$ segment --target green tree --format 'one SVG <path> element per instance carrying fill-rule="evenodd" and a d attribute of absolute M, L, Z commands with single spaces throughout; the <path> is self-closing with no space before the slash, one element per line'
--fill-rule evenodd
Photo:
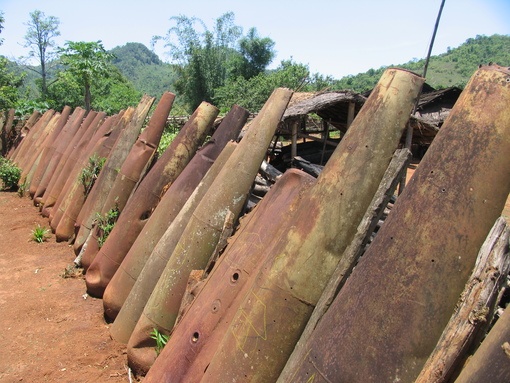
<path fill-rule="evenodd" d="M 242 37 L 239 41 L 239 47 L 240 59 L 237 68 L 234 69 L 234 76 L 240 75 L 246 79 L 249 79 L 263 72 L 270 63 L 271 63 L 275 56 L 274 46 L 275 42 L 268 37 L 262 38 L 258 36 L 256 28 L 251 28 L 246 36 Z"/>
<path fill-rule="evenodd" d="M 153 38 L 153 43 L 163 40 L 177 71 L 178 78 L 175 84 L 176 89 L 184 98 L 190 109 L 196 108 L 202 100 L 215 102 L 214 98 L 215 90 L 223 86 L 229 78 L 246 75 L 248 77 L 253 76 L 263 70 L 274 56 L 273 48 L 274 44 L 269 38 L 262 39 L 257 36 L 255 29 L 251 29 L 249 35 L 242 40 L 242 28 L 234 24 L 234 15 L 231 11 L 219 17 L 216 21 L 213 30 L 208 30 L 204 23 L 200 19 L 181 16 L 174 17 L 170 19 L 175 25 L 169 29 L 165 36 L 157 36 Z"/>
<path fill-rule="evenodd" d="M 78 80 L 83 89 L 84 99 L 84 107 L 88 112 L 91 108 L 92 99 L 91 88 L 92 84 L 99 79 L 110 77 L 111 66 L 108 65 L 114 56 L 110 53 L 106 51 L 100 41 L 94 42 L 77 42 L 67 41 L 64 48 L 59 49 L 61 63 L 66 67 L 66 70 L 73 74 Z"/>
<path fill-rule="evenodd" d="M 4 56 L 0 56 L 0 110 L 5 110 L 14 107 L 18 98 L 18 89 L 22 84 L 24 75 L 17 75 L 10 71 L 8 67 L 9 62 Z M 0 12 L 0 33 L 2 32 L 5 19 L 4 20 L 3 12 Z M 3 39 L 0 39 L 0 45 L 4 44 L 3 43 Z"/>
<path fill-rule="evenodd" d="M 225 85 L 217 89 L 215 93 L 216 105 L 223 111 L 229 110 L 233 104 L 237 104 L 253 112 L 259 111 L 276 87 L 285 87 L 298 91 L 308 90 L 314 87 L 313 80 L 306 65 L 295 63 L 291 60 L 284 60 L 277 69 L 266 73 L 261 73 L 249 79 L 242 77 L 228 80 Z"/>
<path fill-rule="evenodd" d="M 27 66 L 27 68 L 36 72 L 41 76 L 41 80 L 40 87 L 42 99 L 46 99 L 48 91 L 48 87 L 47 83 L 48 79 L 49 64 L 55 57 L 56 52 L 54 51 L 55 45 L 54 38 L 61 35 L 58 29 L 60 23 L 59 19 L 53 16 L 46 17 L 44 13 L 37 9 L 29 14 L 31 19 L 25 24 L 28 28 L 26 35 L 24 37 L 25 42 L 23 47 L 30 48 L 29 58 L 37 58 L 40 67 L 35 67 Z"/>

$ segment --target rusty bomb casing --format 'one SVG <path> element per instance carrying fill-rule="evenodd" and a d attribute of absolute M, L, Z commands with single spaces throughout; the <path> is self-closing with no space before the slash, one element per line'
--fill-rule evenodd
<path fill-rule="evenodd" d="M 85 129 L 81 138 L 77 140 L 76 144 L 70 152 L 62 167 L 59 175 L 52 187 L 47 189 L 48 196 L 45 199 L 45 203 L 43 207 L 43 211 L 46 210 L 49 212 L 48 216 L 51 228 L 54 233 L 58 222 L 52 223 L 55 213 L 55 208 L 58 208 L 59 198 L 62 193 L 66 193 L 65 185 L 69 178 L 73 179 L 79 171 L 76 167 L 76 165 L 80 160 L 86 149 L 91 142 L 98 129 L 104 121 L 106 113 L 102 112 L 94 112 L 90 111 L 85 120 L 84 120 L 82 129 Z"/>
<path fill-rule="evenodd" d="M 275 381 L 283 368 L 332 273 L 335 269 L 343 251 L 351 241 L 380 183 L 400 140 L 424 80 L 412 72 L 396 69 L 388 69 L 384 73 L 318 178 L 316 185 L 304 196 L 297 212 L 295 222 L 256 277 L 250 289 L 246 292 L 201 381 L 206 382 L 233 381 Z"/>
<path fill-rule="evenodd" d="M 34 149 L 30 159 L 26 163 L 22 171 L 18 185 L 24 185 L 26 189 L 30 184 L 32 180 L 34 174 L 43 156 L 43 154 L 49 145 L 49 142 L 51 139 L 54 131 L 57 127 L 61 116 L 58 112 L 53 115 L 51 119 L 48 123 L 48 133 L 41 145 L 36 149 Z"/>
<path fill-rule="evenodd" d="M 110 234 L 90 265 L 86 274 L 87 292 L 93 296 L 102 297 L 104 290 L 137 237 L 160 200 L 163 191 L 171 185 L 186 166 L 195 154 L 198 148 L 203 142 L 219 111 L 216 107 L 204 101 L 196 110 L 167 149 L 141 182 L 129 200 Z"/>
<path fill-rule="evenodd" d="M 79 128 L 75 133 L 72 138 L 61 157 L 59 162 L 49 183 L 44 194 L 41 198 L 40 207 L 41 212 L 44 217 L 49 217 L 51 209 L 54 205 L 61 189 L 67 178 L 67 174 L 72 170 L 73 163 L 68 163 L 68 159 L 71 157 L 72 153 L 77 152 L 81 141 L 84 136 L 91 136 L 94 132 L 89 132 L 89 128 L 97 115 L 97 112 L 93 111 L 89 111 L 83 119 Z"/>
<path fill-rule="evenodd" d="M 154 348 L 155 342 L 149 335 L 155 328 L 164 333 L 168 333 L 174 325 L 190 273 L 193 269 L 204 269 L 216 246 L 229 212 L 235 221 L 239 215 L 275 132 L 292 94 L 288 89 L 279 88 L 274 91 L 252 123 L 249 129 L 220 172 L 193 213 L 170 257 L 168 262 L 152 293 L 128 342 L 128 361 L 131 367 L 137 371 L 147 371 L 155 358 Z"/>
<path fill-rule="evenodd" d="M 153 113 L 147 126 L 140 135 L 137 140 L 131 148 L 128 155 L 124 161 L 109 191 L 100 213 L 103 217 L 111 209 L 115 209 L 121 213 L 125 205 L 132 192 L 139 181 L 145 174 L 154 157 L 166 124 L 175 96 L 173 93 L 165 92 L 162 96 L 156 108 Z M 95 232 L 89 241 L 87 249 L 90 257 L 96 255 L 99 246 L 94 243 L 97 239 L 97 233 L 100 229 L 96 226 L 92 231 Z"/>
<path fill-rule="evenodd" d="M 35 206 L 40 206 L 44 195 L 51 180 L 59 166 L 59 163 L 67 148 L 81 125 L 85 113 L 84 109 L 78 107 L 74 111 L 63 128 L 58 137 L 58 141 L 51 159 L 45 169 L 40 179 L 37 189 L 34 194 L 33 199 Z"/>
<path fill-rule="evenodd" d="M 29 132 L 28 132 L 23 141 L 17 155 L 13 160 L 20 168 L 24 169 L 25 167 L 26 161 L 28 161 L 28 157 L 32 156 L 33 152 L 32 150 L 33 146 L 37 141 L 44 130 L 55 113 L 54 109 L 49 109 L 40 117 L 36 123 Z"/>
<path fill-rule="evenodd" d="M 248 111 L 238 106 L 234 105 L 230 111 L 223 119 L 209 141 L 200 148 L 196 154 L 166 192 L 145 225 L 142 231 L 133 244 L 105 290 L 103 297 L 104 312 L 106 317 L 113 321 L 117 315 L 152 251 L 160 239 L 177 215 L 186 201 L 193 192 L 226 144 L 228 142 L 237 138 L 249 115 Z"/>
<path fill-rule="evenodd" d="M 87 197 L 91 187 L 85 185 L 80 176 L 83 170 L 90 166 L 90 158 L 103 159 L 107 158 L 121 131 L 119 121 L 121 115 L 120 113 L 106 119 L 97 133 L 97 139 L 92 142 L 92 149 L 87 148 L 87 152 L 76 165 L 78 171 L 77 175 L 74 179 L 70 178 L 67 182 L 65 188 L 67 190 L 55 213 L 54 219 L 58 222 L 55 232 L 56 242 L 68 240 L 73 236 L 77 217 Z"/>
<path fill-rule="evenodd" d="M 136 109 L 129 108 L 124 112 L 120 122 L 122 131 L 103 168 L 79 214 L 77 219 L 76 238 L 73 247 L 75 254 L 79 255 L 82 248 L 86 241 L 89 237 L 96 214 L 101 212 L 110 190 L 124 161 L 128 155 L 142 128 L 146 117 L 154 101 L 154 98 L 144 95 L 141 100 Z"/>
<path fill-rule="evenodd" d="M 241 220 L 240 227 L 231 239 L 228 246 L 187 311 L 173 330 L 167 344 L 144 379 L 148 382 L 191 382 L 200 380 L 207 365 L 202 365 L 208 358 L 196 358 L 207 354 L 213 355 L 223 331 L 231 319 L 227 314 L 232 313 L 231 308 L 239 305 L 239 299 L 249 284 L 247 283 L 258 271 L 271 251 L 271 247 L 279 242 L 293 223 L 294 214 L 304 191 L 315 183 L 315 178 L 299 170 L 291 169 L 286 171 L 252 212 Z"/>
<path fill-rule="evenodd" d="M 70 106 L 65 106 L 60 116 L 56 127 L 46 141 L 41 153 L 41 157 L 36 166 L 32 171 L 31 169 L 32 175 L 28 189 L 30 197 L 34 197 L 40 182 L 49 163 L 54 153 L 59 142 L 58 138 L 69 119 L 71 110 Z"/>
<path fill-rule="evenodd" d="M 287 376 L 294 382 L 325 382 L 333 380 L 340 382 L 414 382 L 436 344 L 451 316 L 473 268 L 479 250 L 494 223 L 502 211 L 510 189 L 510 74 L 508 68 L 490 66 L 479 69 L 471 78 L 383 226 L 305 345 L 305 356 Z"/>
<path fill-rule="evenodd" d="M 110 334 L 116 341 L 127 344 L 139 318 L 173 251 L 194 211 L 234 150 L 237 144 L 234 142 L 229 142 L 222 151 L 181 209 L 153 248 L 137 279 L 126 298 L 110 329 Z M 105 294 L 109 289 L 110 285 L 108 285 Z M 118 274 L 118 270 L 114 277 Z"/>

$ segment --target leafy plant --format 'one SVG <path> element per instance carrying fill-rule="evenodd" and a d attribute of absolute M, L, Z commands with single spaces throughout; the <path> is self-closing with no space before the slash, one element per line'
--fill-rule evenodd
<path fill-rule="evenodd" d="M 92 188 L 94 183 L 103 167 L 105 162 L 106 162 L 106 158 L 100 157 L 96 154 L 90 157 L 88 165 L 84 168 L 82 170 L 79 177 L 80 182 L 84 185 L 84 193 L 86 197 Z"/>
<path fill-rule="evenodd" d="M 35 242 L 40 243 L 45 242 L 49 237 L 49 229 L 41 226 L 38 224 L 36 228 L 35 228 L 31 231 L 32 235 L 31 239 Z"/>
<path fill-rule="evenodd" d="M 158 157 L 160 157 L 167 148 L 175 138 L 177 136 L 178 132 L 178 128 L 173 128 L 168 129 L 168 128 L 164 131 L 159 144 L 157 150 Z"/>
<path fill-rule="evenodd" d="M 169 338 L 169 336 L 161 333 L 159 331 L 157 328 L 154 328 L 152 332 L 150 333 L 150 337 L 156 341 L 156 352 L 158 356 L 162 350 L 167 343 Z"/>
<path fill-rule="evenodd" d="M 98 230 L 98 241 L 99 247 L 102 247 L 111 231 L 112 231 L 120 212 L 117 206 L 109 210 L 104 216 L 99 213 L 96 214 L 96 218 Z"/>
<path fill-rule="evenodd" d="M 17 188 L 18 183 L 21 176 L 21 169 L 17 166 L 11 161 L 0 156 L 0 179 L 3 185 L 2 185 L 1 189 L 6 190 L 12 190 Z"/>
<path fill-rule="evenodd" d="M 20 198 L 24 197 L 28 189 L 28 185 L 29 186 L 27 181 L 26 178 L 23 182 L 18 184 L 18 189 L 17 193 Z"/>

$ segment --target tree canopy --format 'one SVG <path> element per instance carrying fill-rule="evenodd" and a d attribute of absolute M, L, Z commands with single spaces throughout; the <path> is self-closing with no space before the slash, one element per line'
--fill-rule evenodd
<path fill-rule="evenodd" d="M 100 78 L 108 78 L 110 75 L 110 66 L 107 64 L 113 59 L 114 55 L 106 51 L 100 41 L 92 42 L 87 42 L 81 41 L 79 42 L 67 41 L 64 48 L 59 48 L 60 60 L 67 70 L 76 77 L 79 83 L 83 87 L 84 93 L 84 106 L 87 111 L 91 109 L 91 85 Z"/>
<path fill-rule="evenodd" d="M 170 18 L 174 25 L 170 28 L 165 36 L 154 36 L 153 43 L 163 40 L 176 69 L 178 76 L 175 86 L 178 92 L 182 94 L 191 109 L 196 108 L 203 100 L 215 103 L 214 96 L 215 90 L 223 86 L 230 79 L 241 77 L 247 79 L 261 73 L 274 58 L 274 42 L 268 38 L 259 38 L 255 28 L 251 28 L 247 36 L 242 37 L 242 28 L 234 23 L 235 16 L 231 11 L 217 18 L 213 29 L 209 30 L 201 19 L 181 15 Z"/>

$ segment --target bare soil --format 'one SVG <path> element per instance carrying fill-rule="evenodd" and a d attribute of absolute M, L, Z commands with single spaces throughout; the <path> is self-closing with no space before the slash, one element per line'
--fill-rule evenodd
<path fill-rule="evenodd" d="M 38 225 L 49 227 L 47 219 L 42 217 L 29 198 L 20 198 L 15 192 L 0 192 L 0 332 L 0 383 L 23 382 L 129 382 L 126 353 L 126 347 L 112 340 L 109 335 L 108 324 L 104 322 L 102 301 L 86 295 L 84 278 L 71 272 L 64 278 L 65 268 L 72 268 L 74 253 L 67 243 L 56 243 L 53 234 L 46 242 L 38 243 L 31 240 L 31 231 Z"/>

